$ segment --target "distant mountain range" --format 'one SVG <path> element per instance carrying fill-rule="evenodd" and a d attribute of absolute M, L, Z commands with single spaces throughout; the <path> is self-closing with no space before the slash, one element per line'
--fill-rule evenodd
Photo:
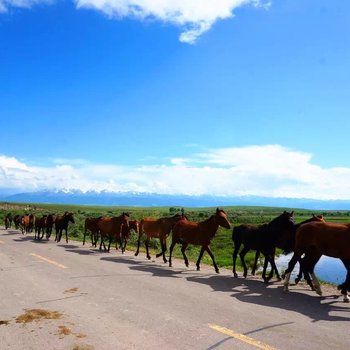
<path fill-rule="evenodd" d="M 211 207 L 234 206 L 263 206 L 289 208 L 300 208 L 314 210 L 350 210 L 350 200 L 322 200 L 306 199 L 284 198 L 274 198 L 254 196 L 241 196 L 233 197 L 202 195 L 198 196 L 180 195 L 169 195 L 153 193 L 127 192 L 97 192 L 93 191 L 83 192 L 79 190 L 70 190 L 52 191 L 49 190 L 45 191 L 32 192 L 9 194 L 0 190 L 0 201 L 11 202 L 24 202 L 39 203 L 62 204 L 94 205 L 113 206 L 170 206 L 193 207 Z"/>

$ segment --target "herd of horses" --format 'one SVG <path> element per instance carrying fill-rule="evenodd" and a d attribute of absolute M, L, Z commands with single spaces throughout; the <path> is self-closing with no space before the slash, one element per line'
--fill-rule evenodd
<path fill-rule="evenodd" d="M 234 248 L 232 256 L 234 277 L 238 277 L 236 270 L 236 259 L 239 254 L 244 269 L 243 276 L 247 277 L 248 271 L 245 261 L 245 254 L 252 249 L 256 251 L 255 261 L 252 273 L 254 275 L 260 254 L 264 255 L 264 262 L 262 276 L 266 284 L 276 272 L 277 280 L 281 280 L 275 261 L 275 254 L 276 248 L 282 249 L 284 253 L 294 253 L 284 274 L 284 291 L 287 293 L 291 274 L 298 261 L 300 265 L 300 273 L 295 281 L 297 284 L 303 276 L 311 288 L 322 296 L 320 284 L 314 272 L 314 268 L 322 255 L 338 258 L 342 261 L 347 271 L 345 281 L 338 288 L 343 296 L 345 302 L 349 302 L 348 292 L 350 291 L 350 224 L 331 223 L 325 222 L 323 216 L 313 216 L 309 219 L 297 224 L 294 220 L 294 212 L 284 211 L 282 214 L 265 224 L 255 225 L 242 224 L 234 227 L 232 231 L 232 237 Z M 210 244 L 220 226 L 228 230 L 232 227 L 224 210 L 217 208 L 214 214 L 207 219 L 199 222 L 189 220 L 183 213 L 161 218 L 145 218 L 139 221 L 130 219 L 129 214 L 123 212 L 120 216 L 110 217 L 86 218 L 84 232 L 83 245 L 85 244 L 87 232 L 90 232 L 92 245 L 96 247 L 100 238 L 100 244 L 99 249 L 110 251 L 111 242 L 115 239 L 117 250 L 119 246 L 124 253 L 131 230 L 135 231 L 138 235 L 136 257 L 139 253 L 141 238 L 145 234 L 146 258 L 151 259 L 149 252 L 149 242 L 151 238 L 159 238 L 161 250 L 156 256 L 162 256 L 164 263 L 168 262 L 165 255 L 167 238 L 172 234 L 169 259 L 169 266 L 172 267 L 172 253 L 176 244 L 180 244 L 185 266 L 189 265 L 188 259 L 185 252 L 189 244 L 202 247 L 196 264 L 197 270 L 200 270 L 200 262 L 204 253 L 207 252 L 211 258 L 215 271 L 220 273 L 214 257 L 210 248 Z M 35 232 L 34 240 L 41 240 L 46 232 L 46 239 L 50 238 L 53 228 L 55 228 L 55 241 L 60 242 L 64 230 L 68 244 L 68 224 L 74 222 L 73 213 L 66 212 L 62 215 L 45 215 L 40 218 L 35 218 L 32 214 L 12 217 L 10 213 L 5 216 L 5 229 L 10 228 L 13 221 L 17 229 L 21 229 L 22 233 Z M 266 277 L 268 264 L 272 265 L 270 272 Z M 108 249 L 104 241 L 108 239 Z"/>

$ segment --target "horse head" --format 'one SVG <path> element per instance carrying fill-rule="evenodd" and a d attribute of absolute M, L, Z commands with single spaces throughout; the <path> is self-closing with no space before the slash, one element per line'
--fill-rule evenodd
<path fill-rule="evenodd" d="M 228 220 L 227 215 L 223 209 L 221 209 L 217 208 L 215 215 L 215 219 L 218 225 L 224 228 L 229 229 L 231 228 L 231 226 Z"/>

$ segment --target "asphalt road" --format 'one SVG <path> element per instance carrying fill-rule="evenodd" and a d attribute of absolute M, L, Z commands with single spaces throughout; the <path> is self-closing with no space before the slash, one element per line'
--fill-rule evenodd
<path fill-rule="evenodd" d="M 265 286 L 259 278 L 233 278 L 230 271 L 221 269 L 220 275 L 216 275 L 212 267 L 204 265 L 200 271 L 196 271 L 194 263 L 187 269 L 181 260 L 174 260 L 172 269 L 163 263 L 161 258 L 148 261 L 142 252 L 136 258 L 131 251 L 123 255 L 114 249 L 109 253 L 101 252 L 79 242 L 57 244 L 51 241 L 34 242 L 32 234 L 25 236 L 14 230 L 0 230 L 0 349 L 73 349 L 77 350 L 110 349 L 262 349 L 348 349 L 350 342 L 350 305 L 342 303 L 342 297 L 332 288 L 327 288 L 324 297 L 319 297 L 305 285 L 291 286 L 289 294 L 283 294 L 281 282 Z M 30 321 L 30 316 L 36 312 L 49 318 Z"/>

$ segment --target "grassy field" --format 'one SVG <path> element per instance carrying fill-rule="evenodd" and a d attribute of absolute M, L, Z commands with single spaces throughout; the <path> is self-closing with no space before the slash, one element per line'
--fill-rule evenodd
<path fill-rule="evenodd" d="M 71 205 L 37 204 L 18 203 L 0 203 L 0 225 L 4 226 L 4 218 L 6 213 L 19 214 L 31 213 L 40 218 L 44 214 L 62 214 L 66 211 L 70 211 L 74 213 L 75 224 L 69 226 L 69 237 L 74 240 L 83 241 L 84 221 L 86 217 L 113 216 L 117 216 L 124 212 L 130 213 L 130 219 L 135 219 L 139 220 L 145 217 L 151 217 L 158 218 L 172 215 L 180 211 L 181 207 L 114 207 Z M 279 215 L 285 210 L 289 211 L 294 210 L 295 214 L 295 221 L 300 222 L 309 218 L 313 214 L 323 214 L 326 221 L 339 222 L 346 222 L 350 223 L 350 211 L 313 211 L 301 209 L 262 207 L 239 207 L 233 206 L 224 208 L 232 225 L 236 226 L 244 223 L 255 224 L 267 223 L 275 217 Z M 232 256 L 233 244 L 231 239 L 232 231 L 220 227 L 211 245 L 215 258 L 219 267 L 232 268 Z M 184 208 L 186 216 L 191 220 L 196 221 L 203 221 L 215 213 L 216 208 Z M 196 261 L 199 252 L 199 248 L 194 246 L 189 246 L 187 253 L 189 260 Z M 136 234 L 132 234 L 128 243 L 127 250 L 136 250 L 136 246 L 137 238 Z M 153 250 L 153 256 L 155 250 L 160 251 L 160 245 L 158 240 L 152 240 L 150 246 Z M 254 252 L 250 252 L 246 258 L 247 264 L 252 265 L 254 257 Z M 202 261 L 207 264 L 211 264 L 211 258 L 205 253 Z M 175 248 L 175 256 L 182 257 L 179 247 Z M 140 255 L 144 255 L 144 249 L 142 249 Z M 238 268 L 240 263 L 237 258 Z M 89 242 L 87 246 L 91 246 Z M 169 238 L 168 247 L 170 242 Z"/>

